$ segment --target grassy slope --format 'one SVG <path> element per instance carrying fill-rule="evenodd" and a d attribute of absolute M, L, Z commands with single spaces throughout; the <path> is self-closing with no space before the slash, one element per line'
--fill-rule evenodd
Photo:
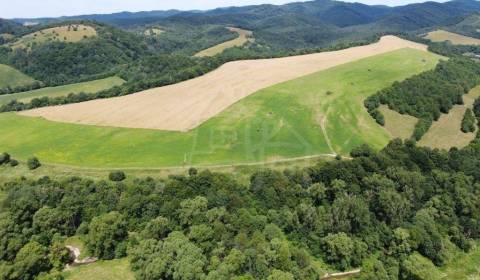
<path fill-rule="evenodd" d="M 448 114 L 442 114 L 438 121 L 434 122 L 428 131 L 419 142 L 419 145 L 431 147 L 433 148 L 448 149 L 455 147 L 461 148 L 466 146 L 475 139 L 476 133 L 463 133 L 461 130 L 461 123 L 467 108 L 473 108 L 473 104 L 475 99 L 480 96 L 480 87 L 476 87 L 469 92 L 468 94 L 463 96 L 464 105 L 456 105 L 450 110 Z"/>
<path fill-rule="evenodd" d="M 447 264 L 446 266 L 439 269 L 443 275 L 442 279 L 469 279 L 473 280 L 476 279 L 480 279 L 480 265 L 479 267 L 480 259 L 480 244 L 476 244 L 478 245 L 468 253 L 460 253 L 453 259 L 451 263 Z"/>
<path fill-rule="evenodd" d="M 434 42 L 438 42 L 449 41 L 453 43 L 453 44 L 462 45 L 480 45 L 480 40 L 475 38 L 470 37 L 454 33 L 442 30 L 437 30 L 427 34 L 426 38 Z"/>
<path fill-rule="evenodd" d="M 71 93 L 80 93 L 78 92 L 92 93 L 96 92 L 110 88 L 114 86 L 120 85 L 124 82 L 121 78 L 117 77 L 111 77 L 109 78 L 92 81 L 73 84 L 62 86 L 45 88 L 24 92 L 6 95 L 0 95 L 0 105 L 7 103 L 15 99 L 19 101 L 26 102 L 30 101 L 31 99 L 45 96 L 52 97 L 65 96 Z"/>
<path fill-rule="evenodd" d="M 33 43 L 40 44 L 49 41 L 74 42 L 82 41 L 86 37 L 92 37 L 97 36 L 97 32 L 94 28 L 90 26 L 74 24 L 69 27 L 68 25 L 51 28 L 46 29 L 29 34 L 24 36 L 11 44 L 9 45 L 13 48 L 23 48 L 30 47 Z M 74 27 L 76 27 L 76 31 L 75 32 Z"/>
<path fill-rule="evenodd" d="M 32 78 L 11 67 L 6 65 L 0 64 L 0 88 L 21 86 L 23 85 L 27 85 L 33 83 L 35 80 Z"/>
<path fill-rule="evenodd" d="M 149 130 L 96 127 L 50 122 L 42 119 L 19 116 L 11 113 L 0 115 L 0 150 L 9 151 L 15 158 L 24 159 L 36 154 L 43 162 L 96 167 L 141 167 L 180 166 L 186 164 L 225 164 L 264 161 L 274 159 L 332 153 L 321 127 L 322 122 L 336 152 L 347 154 L 353 146 L 367 142 L 376 148 L 382 148 L 390 138 L 386 130 L 376 124 L 363 107 L 363 99 L 397 80 L 402 80 L 412 75 L 434 67 L 440 57 L 433 54 L 415 50 L 405 49 L 336 67 L 262 90 L 237 103 L 194 130 L 186 133 Z M 326 122 L 321 121 L 326 115 Z M 327 95 L 328 90 L 333 94 Z"/>
<path fill-rule="evenodd" d="M 381 111 L 385 118 L 385 128 L 390 134 L 394 138 L 408 139 L 412 136 L 415 126 L 418 121 L 418 119 L 412 116 L 404 114 L 403 115 L 395 111 L 391 110 L 386 106 L 382 105 L 379 110 Z"/>
<path fill-rule="evenodd" d="M 133 273 L 130 269 L 129 263 L 128 259 L 117 259 L 119 260 L 103 261 L 99 261 L 95 263 L 83 266 L 75 267 L 70 270 L 63 273 L 66 280 L 84 280 L 91 279 L 114 280 L 134 280 L 135 278 Z"/>
<path fill-rule="evenodd" d="M 231 30 L 233 31 L 231 32 L 237 32 L 239 36 L 238 37 L 234 39 L 217 45 L 207 49 L 203 50 L 196 54 L 194 55 L 197 57 L 215 56 L 216 55 L 221 53 L 225 50 L 234 47 L 243 45 L 249 41 L 254 40 L 251 38 L 252 32 L 250 31 L 244 30 L 236 28 Z"/>

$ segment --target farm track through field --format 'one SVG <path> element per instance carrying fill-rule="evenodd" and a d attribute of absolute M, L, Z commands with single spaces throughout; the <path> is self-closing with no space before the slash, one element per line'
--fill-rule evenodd
<path fill-rule="evenodd" d="M 286 163 L 307 160 L 315 160 L 323 158 L 333 158 L 337 157 L 337 154 L 319 154 L 315 155 L 305 156 L 299 157 L 289 158 L 266 161 L 246 163 L 230 164 L 208 165 L 194 165 L 186 164 L 183 166 L 157 167 L 114 167 L 102 168 L 88 167 L 76 166 L 61 164 L 46 163 L 45 166 L 59 167 L 68 168 L 73 170 L 98 171 L 123 170 L 127 171 L 130 170 L 155 171 L 158 170 L 185 170 L 192 167 L 196 168 L 215 169 L 256 166 L 269 165 L 282 163 Z M 343 159 L 353 159 L 350 157 L 342 156 Z"/>
<path fill-rule="evenodd" d="M 247 60 L 227 63 L 216 70 L 200 77 L 172 85 L 148 90 L 131 95 L 107 99 L 102 99 L 67 105 L 43 108 L 22 112 L 21 115 L 41 117 L 53 121 L 91 125 L 132 128 L 141 128 L 174 131 L 187 131 L 197 127 L 239 101 L 261 89 L 353 61 L 405 48 L 411 48 L 426 51 L 428 47 L 424 45 L 404 40 L 394 36 L 384 36 L 378 43 L 336 51 L 273 59 Z"/>

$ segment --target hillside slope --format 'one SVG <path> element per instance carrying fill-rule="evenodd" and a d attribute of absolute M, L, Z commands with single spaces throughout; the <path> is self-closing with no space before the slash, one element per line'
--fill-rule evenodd
<path fill-rule="evenodd" d="M 338 65 L 403 48 L 414 48 L 426 51 L 426 46 L 408 41 L 392 36 L 385 36 L 378 43 L 337 51 L 274 59 L 240 61 L 227 63 L 216 70 L 200 77 L 176 84 L 148 90 L 143 92 L 121 97 L 86 102 L 61 106 L 41 108 L 21 113 L 30 116 L 40 116 L 50 120 L 86 124 L 120 127 L 139 128 L 184 131 L 194 128 L 223 111 L 231 105 L 261 89 Z M 132 114 L 137 117 L 131 119 Z"/>
<path fill-rule="evenodd" d="M 44 119 L 21 116 L 12 113 L 0 114 L 0 142 L 3 148 L 22 160 L 36 154 L 43 162 L 91 167 L 163 167 L 189 165 L 235 164 L 270 161 L 281 159 L 338 153 L 345 154 L 358 144 L 369 143 L 377 148 L 384 147 L 390 138 L 389 134 L 370 117 L 363 106 L 363 99 L 396 81 L 401 80 L 434 67 L 440 57 L 420 50 L 403 49 L 339 66 L 262 90 L 237 103 L 219 115 L 188 132 L 175 132 L 90 126 L 51 122 Z M 142 114 L 128 114 L 134 119 Z"/>

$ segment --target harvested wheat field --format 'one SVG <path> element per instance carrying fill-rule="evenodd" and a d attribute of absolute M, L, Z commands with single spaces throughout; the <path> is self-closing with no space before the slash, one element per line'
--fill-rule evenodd
<path fill-rule="evenodd" d="M 437 30 L 427 34 L 426 38 L 434 42 L 440 42 L 449 41 L 453 44 L 460 45 L 480 45 L 480 40 L 475 38 L 470 37 L 454 33 L 442 30 Z"/>
<path fill-rule="evenodd" d="M 173 85 L 152 89 L 126 96 L 107 99 L 95 100 L 81 103 L 43 108 L 22 112 L 21 115 L 41 117 L 54 121 L 82 124 L 132 128 L 140 128 L 179 131 L 186 131 L 196 127 L 224 110 L 238 101 L 261 89 L 319 71 L 360 59 L 405 48 L 411 48 L 426 51 L 428 47 L 424 45 L 404 40 L 394 36 L 384 36 L 378 43 L 337 51 L 274 59 L 235 61 L 225 64 L 218 69 L 200 77 Z"/>

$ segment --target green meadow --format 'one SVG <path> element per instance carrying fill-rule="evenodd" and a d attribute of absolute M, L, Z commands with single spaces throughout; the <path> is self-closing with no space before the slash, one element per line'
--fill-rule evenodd
<path fill-rule="evenodd" d="M 36 81 L 34 79 L 7 65 L 1 64 L 0 65 L 0 88 L 13 87 L 27 85 L 31 84 Z"/>
<path fill-rule="evenodd" d="M 116 86 L 120 85 L 124 82 L 120 77 L 114 77 L 79 83 L 62 86 L 50 87 L 29 91 L 11 94 L 4 95 L 0 95 L 0 105 L 5 104 L 13 100 L 24 102 L 28 102 L 34 98 L 38 98 L 46 96 L 49 97 L 54 97 L 65 96 L 71 93 L 78 93 L 82 92 L 89 93 L 93 93 L 101 91 Z"/>
<path fill-rule="evenodd" d="M 135 280 L 134 273 L 130 269 L 130 267 L 128 259 L 114 259 L 116 260 L 103 261 L 99 261 L 92 264 L 76 267 L 62 273 L 62 276 L 67 280 L 82 280 L 91 279 L 114 280 Z"/>
<path fill-rule="evenodd" d="M 403 80 L 413 75 L 433 68 L 441 57 L 434 54 L 411 49 L 403 49 L 353 62 L 270 87 L 262 90 L 233 105 L 222 113 L 189 132 L 178 132 L 87 126 L 52 122 L 39 118 L 24 117 L 12 113 L 0 114 L 0 150 L 9 152 L 16 158 L 24 160 L 34 155 L 45 163 L 104 168 L 146 168 L 194 165 L 215 165 L 248 163 L 324 154 L 337 154 L 347 155 L 352 148 L 363 143 L 367 143 L 380 150 L 391 138 L 390 134 L 370 117 L 362 105 L 364 99 L 396 81 Z"/>

